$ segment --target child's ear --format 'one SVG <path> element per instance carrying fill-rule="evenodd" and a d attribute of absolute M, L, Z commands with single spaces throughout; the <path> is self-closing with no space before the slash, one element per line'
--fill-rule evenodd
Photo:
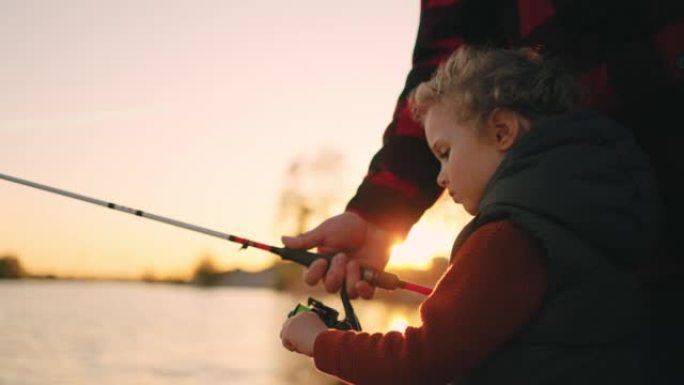
<path fill-rule="evenodd" d="M 499 151 L 507 151 L 516 141 L 524 129 L 521 117 L 518 113 L 506 108 L 495 108 L 489 116 L 489 125 L 491 129 L 491 133 L 490 137 L 493 141 Z"/>

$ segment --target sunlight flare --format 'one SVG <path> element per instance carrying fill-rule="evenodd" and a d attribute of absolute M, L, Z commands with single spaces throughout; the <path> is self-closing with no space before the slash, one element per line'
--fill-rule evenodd
<path fill-rule="evenodd" d="M 422 270 L 428 270 L 431 266 L 433 257 L 444 256 L 448 256 L 453 242 L 453 233 L 448 227 L 429 222 L 427 223 L 418 223 L 409 233 L 405 241 L 394 245 L 391 250 L 390 255 L 389 267 L 398 268 L 410 268 Z"/>
<path fill-rule="evenodd" d="M 409 321 L 407 317 L 401 314 L 395 314 L 390 317 L 388 329 L 391 330 L 400 332 L 404 332 L 409 325 Z"/>

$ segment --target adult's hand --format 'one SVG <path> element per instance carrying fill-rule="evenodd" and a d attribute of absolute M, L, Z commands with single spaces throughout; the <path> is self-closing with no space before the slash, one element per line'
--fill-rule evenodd
<path fill-rule="evenodd" d="M 345 212 L 328 219 L 312 230 L 295 237 L 283 236 L 282 241 L 286 247 L 294 249 L 304 249 L 317 248 L 318 253 L 327 254 L 335 254 L 330 267 L 325 259 L 319 259 L 313 262 L 304 272 L 304 281 L 310 285 L 315 285 L 322 280 L 327 291 L 331 293 L 337 292 L 346 278 L 348 295 L 352 298 L 360 297 L 367 299 L 373 298 L 375 288 L 365 281 L 361 280 L 360 267 L 367 267 L 382 271 L 387 263 L 389 256 L 389 250 L 394 240 L 390 234 L 365 220 L 357 214 L 352 212 Z"/>

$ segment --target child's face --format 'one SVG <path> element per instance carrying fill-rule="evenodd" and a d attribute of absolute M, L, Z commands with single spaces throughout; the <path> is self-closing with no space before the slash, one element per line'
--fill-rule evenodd
<path fill-rule="evenodd" d="M 466 211 L 475 216 L 485 187 L 501 162 L 505 154 L 497 143 L 494 131 L 488 129 L 481 133 L 476 132 L 475 128 L 458 122 L 450 111 L 440 104 L 429 109 L 425 121 L 425 131 L 428 144 L 441 164 L 441 170 L 437 179 L 438 184 L 447 189 L 454 201 L 463 205 Z"/>

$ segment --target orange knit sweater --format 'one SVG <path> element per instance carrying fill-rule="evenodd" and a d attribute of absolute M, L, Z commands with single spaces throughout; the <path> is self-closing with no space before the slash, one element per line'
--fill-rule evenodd
<path fill-rule="evenodd" d="M 540 248 L 533 238 L 509 221 L 504 220 L 484 225 L 475 231 L 451 259 L 451 264 L 431 294 L 420 307 L 422 326 L 408 327 L 404 333 L 394 332 L 370 334 L 361 332 L 331 330 L 321 333 L 315 341 L 313 358 L 318 369 L 352 383 L 363 384 L 444 384 L 470 368 L 475 366 L 498 349 L 533 316 L 540 306 L 547 284 L 547 277 Z"/>

